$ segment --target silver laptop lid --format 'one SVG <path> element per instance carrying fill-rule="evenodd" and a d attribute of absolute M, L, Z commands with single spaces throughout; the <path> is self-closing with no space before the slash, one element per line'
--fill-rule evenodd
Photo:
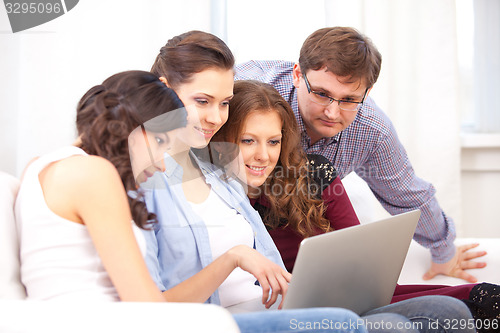
<path fill-rule="evenodd" d="M 304 239 L 301 243 L 293 271 L 292 278 L 284 303 L 284 308 L 335 307 L 347 308 L 361 315 L 370 310 L 390 303 L 401 270 L 420 215 L 420 210 L 415 210 L 375 222 L 352 227 Z"/>

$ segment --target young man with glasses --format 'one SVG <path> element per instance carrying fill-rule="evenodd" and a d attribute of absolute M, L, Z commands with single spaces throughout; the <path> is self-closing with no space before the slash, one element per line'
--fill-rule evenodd
<path fill-rule="evenodd" d="M 477 245 L 464 245 L 457 248 L 453 244 L 456 236 L 454 223 L 441 209 L 435 197 L 435 187 L 416 176 L 403 146 L 399 140 L 393 125 L 389 119 L 368 95 L 378 78 L 381 65 L 381 55 L 369 39 L 354 29 L 345 27 L 319 29 L 309 36 L 302 46 L 298 63 L 282 61 L 250 61 L 236 67 L 236 79 L 256 79 L 273 85 L 293 108 L 301 133 L 301 143 L 307 154 L 321 154 L 331 161 L 341 179 L 353 171 L 365 180 L 385 209 L 393 215 L 419 208 L 422 214 L 413 239 L 432 251 L 432 266 L 423 278 L 428 280 L 438 274 L 450 275 L 472 282 L 477 280 L 464 270 L 482 267 L 486 264 L 469 260 L 482 256 L 486 252 L 466 252 Z"/>

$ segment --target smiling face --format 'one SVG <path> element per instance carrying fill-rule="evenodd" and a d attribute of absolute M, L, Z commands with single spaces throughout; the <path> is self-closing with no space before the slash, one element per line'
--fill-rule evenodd
<path fill-rule="evenodd" d="M 227 120 L 229 108 L 229 102 L 233 95 L 234 75 L 232 70 L 219 69 L 211 68 L 195 74 L 189 82 L 180 85 L 173 88 L 181 100 L 186 106 L 188 114 L 188 125 L 178 133 L 178 139 L 191 147 L 200 148 L 205 147 L 210 141 L 213 136 Z"/>
<path fill-rule="evenodd" d="M 335 101 L 328 106 L 324 106 L 311 101 L 303 76 L 300 70 L 300 66 L 296 64 L 293 71 L 294 86 L 297 88 L 299 110 L 308 134 L 311 139 L 311 143 L 315 143 L 322 138 L 327 138 L 332 137 L 348 127 L 355 119 L 357 112 L 341 110 Z M 306 73 L 312 91 L 321 92 L 336 99 L 344 100 L 361 101 L 365 94 L 366 88 L 365 84 L 360 84 L 359 79 L 354 82 L 349 82 L 347 78 L 338 76 L 330 72 L 324 68 L 319 70 L 311 70 Z"/>
<path fill-rule="evenodd" d="M 262 111 L 258 110 L 249 114 L 245 121 L 238 143 L 241 155 L 239 178 L 243 181 L 251 188 L 257 188 L 263 184 L 277 165 L 281 153 L 282 121 L 278 113 L 273 110 L 266 110 Z"/>
<path fill-rule="evenodd" d="M 133 174 L 137 184 L 143 183 L 157 171 L 164 171 L 163 155 L 169 148 L 169 140 L 168 133 L 156 133 L 144 130 L 141 126 L 135 129 L 128 137 L 129 152 L 130 156 Z"/>

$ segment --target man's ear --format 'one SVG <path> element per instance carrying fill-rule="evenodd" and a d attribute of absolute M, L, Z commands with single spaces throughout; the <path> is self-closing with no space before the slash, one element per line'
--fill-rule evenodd
<path fill-rule="evenodd" d="M 292 73 L 293 77 L 293 83 L 295 87 L 295 88 L 299 88 L 300 84 L 300 79 L 302 76 L 302 75 L 299 63 L 295 63 Z"/>
<path fill-rule="evenodd" d="M 163 83 L 168 87 L 170 88 L 170 87 L 166 78 L 162 76 L 158 78 L 160 79 L 159 80 Z"/>

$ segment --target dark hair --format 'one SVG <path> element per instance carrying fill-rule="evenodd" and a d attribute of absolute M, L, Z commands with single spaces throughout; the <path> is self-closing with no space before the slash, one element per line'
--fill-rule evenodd
<path fill-rule="evenodd" d="M 300 52 L 299 63 L 301 72 L 307 74 L 307 70 L 318 70 L 325 67 L 329 71 L 334 74 L 341 77 L 348 77 L 352 80 L 364 80 L 368 89 L 372 87 L 377 80 L 380 72 L 382 58 L 379 52 L 370 39 L 357 31 L 356 29 L 348 27 L 330 27 L 320 29 L 311 34 L 304 42 Z"/>
<path fill-rule="evenodd" d="M 143 71 L 128 71 L 113 75 L 107 79 L 100 85 L 92 87 L 81 99 L 77 107 L 77 114 L 76 123 L 81 142 L 79 146 L 88 154 L 101 156 L 110 161 L 116 168 L 120 176 L 126 192 L 137 190 L 137 186 L 133 175 L 128 146 L 128 137 L 132 131 L 146 122 L 165 113 L 172 114 L 172 117 L 161 117 L 159 124 L 155 122 L 156 128 L 147 128 L 156 132 L 165 132 L 186 125 L 187 112 L 168 112 L 179 109 L 184 106 L 173 90 L 167 87 L 153 74 Z M 141 200 L 142 196 L 139 192 L 136 198 L 128 197 L 131 213 L 135 222 L 139 227 L 144 228 L 148 222 L 154 222 L 156 217 L 148 212 L 144 204 Z"/>
<path fill-rule="evenodd" d="M 227 122 L 216 134 L 212 140 L 214 142 L 230 142 L 238 145 L 245 122 L 249 115 L 256 112 L 277 112 L 282 122 L 282 134 L 280 158 L 275 168 L 260 189 L 262 194 L 269 203 L 270 208 L 263 219 L 267 226 L 274 229 L 280 226 L 280 220 L 286 220 L 288 227 L 305 237 L 317 234 L 318 228 L 324 232 L 329 231 L 329 221 L 323 215 L 326 209 L 322 200 L 316 198 L 310 191 L 308 173 L 307 158 L 300 144 L 298 126 L 291 107 L 271 85 L 257 81 L 249 80 L 235 81 L 234 90 L 234 96 L 230 102 L 230 110 Z M 278 187 L 285 192 L 277 195 L 272 190 Z"/>
<path fill-rule="evenodd" d="M 162 47 L 150 71 L 159 77 L 164 77 L 167 79 L 169 86 L 175 89 L 180 85 L 190 81 L 193 75 L 209 68 L 216 68 L 230 70 L 234 67 L 235 60 L 233 54 L 225 43 L 216 36 L 209 33 L 194 30 L 174 37 L 168 41 L 166 45 Z"/>

